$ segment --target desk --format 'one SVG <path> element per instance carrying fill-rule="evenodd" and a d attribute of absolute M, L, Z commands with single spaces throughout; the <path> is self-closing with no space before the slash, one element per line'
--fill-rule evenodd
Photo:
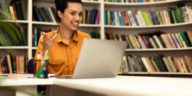
<path fill-rule="evenodd" d="M 131 76 L 119 76 L 115 78 L 111 78 L 91 79 L 80 79 L 68 80 L 56 79 L 54 82 L 55 85 L 62 86 L 74 89 L 84 90 L 85 91 L 97 93 L 105 95 L 109 95 L 109 96 L 113 95 L 118 96 L 129 96 L 127 95 L 134 96 L 192 96 L 192 78 L 167 78 L 153 77 L 149 77 Z"/>
<path fill-rule="evenodd" d="M 80 90 L 86 92 L 92 93 L 96 93 L 102 95 L 110 95 L 120 96 L 124 95 L 129 96 L 127 95 L 134 96 L 192 96 L 192 78 L 170 78 L 150 77 L 132 76 L 119 76 L 115 78 L 107 78 L 87 79 L 42 79 L 44 80 L 34 78 L 34 80 L 37 80 L 36 83 L 31 82 L 30 84 L 29 81 L 32 80 L 33 82 L 33 79 L 19 79 L 20 83 L 14 82 L 8 79 L 3 82 L 0 83 L 1 86 L 28 86 L 45 85 L 50 85 L 59 86 L 59 89 L 51 90 L 54 91 L 51 96 L 59 96 L 56 94 L 64 95 L 61 93 L 56 92 L 60 90 L 65 90 L 61 88 L 67 88 L 75 90 Z M 24 82 L 25 82 L 25 84 L 21 84 L 20 80 Z"/>
<path fill-rule="evenodd" d="M 0 86 L 14 86 L 18 87 L 18 86 L 25 89 L 30 90 L 32 92 L 37 93 L 37 85 L 53 85 L 53 80 L 52 78 L 48 79 L 31 78 L 8 78 L 10 79 L 5 79 L 0 82 Z M 29 95 L 19 91 L 17 91 L 14 93 L 15 92 L 5 91 L 1 91 L 0 89 L 0 94 L 3 96 L 11 96 L 15 95 L 18 96 L 29 96 Z"/>

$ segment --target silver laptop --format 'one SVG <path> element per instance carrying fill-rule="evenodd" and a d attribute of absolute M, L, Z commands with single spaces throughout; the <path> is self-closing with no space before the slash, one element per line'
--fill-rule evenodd
<path fill-rule="evenodd" d="M 123 55 L 125 51 L 126 46 L 126 42 L 115 41 L 109 40 L 91 39 L 84 39 L 84 40 L 79 56 L 72 78 L 78 79 L 79 78 L 105 78 L 114 77 L 116 76 L 119 69 L 120 65 L 122 61 Z M 67 78 L 70 78 L 72 76 L 67 76 Z"/>

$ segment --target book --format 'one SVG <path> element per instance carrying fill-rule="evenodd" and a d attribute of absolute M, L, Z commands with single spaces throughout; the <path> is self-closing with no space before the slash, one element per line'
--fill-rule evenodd
<path fill-rule="evenodd" d="M 11 74 L 13 73 L 12 66 L 12 64 L 10 54 L 7 54 L 6 56 L 7 58 L 7 62 L 10 75 Z"/>

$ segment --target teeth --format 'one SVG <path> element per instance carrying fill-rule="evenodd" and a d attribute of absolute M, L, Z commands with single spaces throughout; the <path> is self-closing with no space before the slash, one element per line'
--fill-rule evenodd
<path fill-rule="evenodd" d="M 73 23 L 71 24 L 78 25 L 78 23 L 77 23 Z"/>

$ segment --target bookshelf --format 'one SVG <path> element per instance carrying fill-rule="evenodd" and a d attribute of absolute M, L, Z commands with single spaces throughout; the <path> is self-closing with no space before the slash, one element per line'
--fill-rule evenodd
<path fill-rule="evenodd" d="M 94 31 L 100 33 L 100 39 L 104 40 L 105 38 L 106 40 L 106 34 L 107 32 L 111 32 L 115 34 L 119 33 L 122 34 L 136 34 L 141 33 L 147 31 L 154 31 L 161 30 L 166 33 L 171 32 L 173 33 L 178 32 L 183 32 L 186 30 L 191 30 L 192 28 L 191 29 L 192 22 L 179 23 L 171 24 L 156 25 L 140 26 L 119 26 L 105 25 L 104 22 L 104 10 L 120 11 L 133 10 L 137 10 L 141 9 L 145 11 L 150 9 L 157 10 L 163 10 L 170 6 L 175 6 L 176 2 L 177 3 L 183 2 L 190 5 L 192 1 L 188 0 L 170 0 L 154 2 L 136 3 L 124 3 L 106 2 L 103 0 L 94 1 L 92 0 L 82 0 L 83 2 L 84 9 L 88 9 L 90 10 L 95 8 L 96 9 L 100 10 L 100 15 L 99 24 L 80 24 L 80 26 L 79 30 L 86 32 Z M 24 20 L 4 20 L 7 22 L 16 22 L 25 26 L 27 30 L 26 32 L 27 34 L 27 46 L 8 46 L 0 47 L 0 52 L 7 49 L 16 50 L 17 50 L 23 54 L 27 54 L 28 59 L 32 58 L 35 53 L 36 47 L 33 46 L 33 30 L 36 26 L 37 27 L 44 29 L 56 28 L 59 24 L 55 22 L 42 22 L 33 20 L 33 6 L 35 6 L 39 8 L 42 7 L 54 7 L 54 0 L 22 0 L 26 2 L 26 7 L 25 11 L 26 15 L 26 19 Z M 136 49 L 127 49 L 125 50 L 127 54 L 131 54 L 131 53 L 147 55 L 148 54 L 158 54 L 162 53 L 167 55 L 171 54 L 172 57 L 175 53 L 184 55 L 185 54 L 192 55 L 190 52 L 192 51 L 192 47 L 188 47 L 186 48 L 156 48 Z M 128 72 L 128 74 L 140 74 L 138 73 L 145 74 L 158 74 L 158 72 Z M 169 72 L 168 72 L 163 72 L 163 74 L 173 74 Z M 174 74 L 179 74 L 181 73 L 172 73 Z M 123 72 L 126 73 L 127 75 L 127 72 Z"/>
<path fill-rule="evenodd" d="M 8 19 L 3 20 L 3 22 L 17 23 L 18 24 L 24 27 L 25 30 L 24 30 L 26 38 L 27 38 L 27 45 L 23 46 L 24 45 L 20 46 L 0 46 L 0 55 L 1 53 L 0 59 L 2 58 L 1 56 L 6 56 L 8 52 L 9 53 L 12 53 L 17 56 L 26 56 L 28 60 L 29 59 L 30 59 L 34 56 L 36 49 L 37 48 L 33 46 L 33 31 L 35 27 L 41 28 L 44 30 L 54 28 L 52 29 L 56 29 L 59 24 L 55 22 L 45 22 L 34 20 L 34 16 L 33 7 L 35 6 L 38 8 L 44 7 L 45 8 L 51 7 L 55 7 L 54 0 L 22 0 L 20 1 L 18 0 L 21 4 L 23 8 L 23 12 L 26 17 L 22 20 L 16 19 L 16 20 Z M 80 24 L 80 26 L 79 30 L 86 32 L 93 32 L 101 33 L 101 38 L 104 39 L 104 28 L 102 19 L 100 18 L 98 22 L 100 23 L 96 24 Z M 86 1 L 88 0 L 84 1 L 83 0 L 83 5 L 84 9 L 93 10 L 91 9 L 96 9 L 101 10 L 100 15 L 100 17 L 102 16 L 104 8 L 103 3 L 101 2 L 102 0 L 92 0 Z M 7 0 L 4 2 L 10 2 L 13 0 Z M 6 3 L 8 4 L 7 6 L 12 3 Z M 2 0 L 0 3 L 1 4 L 2 4 Z M 6 6 L 5 4 L 5 6 L 3 5 L 5 8 Z M 0 10 L 2 8 L 1 6 Z M 18 12 L 17 16 L 19 14 Z M 16 18 L 16 14 L 15 17 Z"/>
<path fill-rule="evenodd" d="M 143 26 L 127 25 L 129 26 L 123 25 L 116 25 L 118 24 L 113 25 L 113 23 L 109 25 L 109 22 L 108 24 L 104 23 L 104 25 L 105 33 L 109 33 L 108 34 L 112 33 L 114 37 L 109 37 L 118 40 L 123 40 L 123 37 L 120 39 L 114 36 L 119 36 L 119 34 L 138 36 L 138 34 L 146 32 L 158 31 L 160 30 L 164 32 L 165 34 L 169 33 L 171 34 L 175 34 L 179 32 L 184 32 L 188 30 L 191 30 L 192 28 L 190 27 L 192 23 L 190 22 L 179 22 L 181 23 L 167 24 L 160 24 Z M 104 2 L 104 4 L 105 10 L 114 11 L 114 12 L 121 11 L 119 12 L 130 10 L 134 12 L 136 12 L 139 10 L 146 11 L 150 10 L 155 11 L 167 10 L 167 8 L 175 6 L 176 3 L 184 3 L 188 6 L 191 6 L 191 1 L 187 0 L 165 0 L 167 1 L 157 2 L 134 3 L 110 2 Z M 129 55 L 126 60 L 129 58 L 128 57 L 135 58 L 139 58 L 136 56 L 141 56 L 145 57 L 148 56 L 149 60 L 152 60 L 150 56 L 154 57 L 159 55 L 160 54 L 165 56 L 165 58 L 168 58 L 168 56 L 173 56 L 171 57 L 178 56 L 178 59 L 179 58 L 184 58 L 179 56 L 191 56 L 192 47 L 188 46 L 189 47 L 177 48 L 132 48 L 134 49 L 127 48 L 125 53 Z M 130 62 L 128 63 L 123 63 L 121 72 L 119 72 L 119 74 L 126 75 L 146 75 L 165 76 L 191 76 L 191 71 L 188 69 L 188 72 L 181 70 L 172 72 L 174 71 L 171 69 L 167 69 L 168 73 L 163 70 L 157 71 L 155 67 L 154 70 L 156 71 L 143 71 L 136 68 L 141 66 L 138 63 L 137 59 L 131 59 L 131 61 L 129 60 L 125 62 Z M 132 64 L 134 71 L 125 67 L 124 64 L 129 64 L 129 66 L 127 65 L 125 66 L 130 67 Z M 113 13 L 109 13 L 112 16 Z M 104 34 L 108 37 L 109 35 Z M 117 19 L 114 17 L 109 18 L 113 18 Z M 108 14 L 108 13 L 104 13 L 104 14 Z M 154 67 L 154 63 L 152 66 Z M 182 68 L 184 68 L 183 66 L 182 64 Z M 107 17 L 104 18 L 108 19 Z M 167 65 L 165 66 L 168 68 Z M 157 67 L 159 67 L 158 64 Z M 186 67 L 188 67 L 187 64 Z M 130 70 L 132 71 L 127 71 Z"/>
<path fill-rule="evenodd" d="M 33 18 L 33 6 L 42 7 L 54 7 L 54 0 L 23 0 L 21 1 L 25 1 L 26 6 L 27 6 L 26 10 L 25 10 L 27 15 L 26 20 L 3 20 L 6 22 L 10 22 L 14 23 L 25 24 L 26 27 L 27 25 L 27 35 L 28 45 L 26 46 L 4 46 L 0 47 L 0 50 L 11 49 L 15 49 L 15 50 L 19 49 L 23 49 L 23 50 L 27 51 L 27 55 L 29 59 L 32 58 L 32 55 L 36 49 L 32 44 L 32 32 L 33 28 L 37 26 L 40 27 L 49 28 L 47 27 L 52 27 L 56 28 L 59 24 L 55 22 L 46 22 L 34 21 Z M 98 1 L 83 1 L 83 5 L 87 8 L 90 9 L 95 8 L 99 10 L 104 6 L 101 5 L 101 1 L 100 0 Z M 86 31 L 86 29 L 91 30 L 95 30 L 99 32 L 101 32 L 102 28 L 101 27 L 101 23 L 99 24 L 80 24 L 80 29 Z M 102 21 L 101 18 L 100 20 Z M 102 11 L 101 13 L 103 13 Z"/>
<path fill-rule="evenodd" d="M 100 10 L 100 15 L 99 24 L 80 24 L 80 26 L 79 30 L 80 30 L 84 32 L 90 32 L 94 31 L 99 33 L 101 34 L 100 38 L 104 39 L 104 30 L 103 32 L 104 27 L 102 25 L 102 20 L 101 18 L 103 11 L 102 11 L 104 6 L 102 6 L 102 2 L 101 1 L 103 0 L 82 0 L 84 9 L 93 10 L 91 9 L 96 9 Z M 48 28 L 52 27 L 53 28 L 57 28 L 57 27 L 59 24 L 55 22 L 47 22 L 35 21 L 33 20 L 31 21 L 32 25 L 33 28 L 38 27 L 45 29 Z M 43 7 L 54 7 L 54 0 L 32 0 L 33 3 L 32 4 L 38 8 Z M 29 57 L 33 57 L 36 49 L 37 48 L 32 45 L 30 45 L 32 51 L 33 52 L 29 54 Z M 32 38 L 33 37 L 30 37 L 30 41 Z M 30 32 L 32 32 L 31 30 Z"/>

